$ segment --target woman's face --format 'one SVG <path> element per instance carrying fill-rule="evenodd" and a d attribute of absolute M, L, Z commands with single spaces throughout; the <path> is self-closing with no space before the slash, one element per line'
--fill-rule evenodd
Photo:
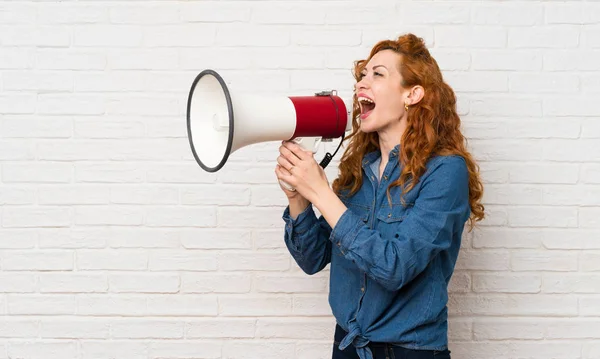
<path fill-rule="evenodd" d="M 391 50 L 382 50 L 374 55 L 362 70 L 362 78 L 355 86 L 356 94 L 361 111 L 360 116 L 360 129 L 364 132 L 370 132 L 386 130 L 400 125 L 400 120 L 406 116 L 405 105 L 406 98 L 408 91 L 401 86 L 403 80 L 399 70 L 399 66 L 401 59 L 401 55 Z"/>

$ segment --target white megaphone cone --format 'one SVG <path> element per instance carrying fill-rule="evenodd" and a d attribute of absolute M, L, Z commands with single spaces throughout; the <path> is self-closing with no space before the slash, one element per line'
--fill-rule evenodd
<path fill-rule="evenodd" d="M 187 125 L 188 137 L 192 152 L 196 161 L 205 171 L 216 172 L 224 166 L 230 154 L 245 146 L 261 142 L 289 140 L 293 140 L 305 149 L 315 153 L 321 140 L 327 140 L 344 136 L 346 131 L 351 130 L 350 112 L 344 101 L 333 92 L 325 92 L 309 96 L 290 97 L 284 96 L 267 96 L 232 93 L 218 73 L 212 70 L 204 70 L 195 79 L 190 90 L 187 106 Z M 288 183 L 280 183 L 290 190 L 294 190 Z"/>

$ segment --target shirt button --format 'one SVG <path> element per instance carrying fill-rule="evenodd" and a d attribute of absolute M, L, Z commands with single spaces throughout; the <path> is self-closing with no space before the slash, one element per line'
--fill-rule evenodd
<path fill-rule="evenodd" d="M 371 176 L 371 180 L 374 180 L 375 179 L 374 176 Z"/>
<path fill-rule="evenodd" d="M 392 213 L 388 214 L 388 218 L 391 218 L 391 214 Z"/>
<path fill-rule="evenodd" d="M 341 246 L 341 242 L 339 242 L 337 243 L 338 247 Z"/>
<path fill-rule="evenodd" d="M 363 288 L 362 286 L 361 291 L 364 292 L 365 290 L 364 286 Z"/>
<path fill-rule="evenodd" d="M 385 177 L 384 175 L 384 179 L 387 180 L 388 178 L 387 174 Z"/>

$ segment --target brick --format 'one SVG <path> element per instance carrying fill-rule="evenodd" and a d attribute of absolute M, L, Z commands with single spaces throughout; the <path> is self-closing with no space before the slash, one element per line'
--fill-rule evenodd
<path fill-rule="evenodd" d="M 230 345 L 223 346 L 223 355 L 226 357 L 233 357 L 243 359 L 259 358 L 270 359 L 275 359 L 285 357 L 294 351 L 296 345 L 292 342 L 257 342 L 245 341 L 247 342 L 238 341 Z"/>
<path fill-rule="evenodd" d="M 174 293 L 179 290 L 180 282 L 178 275 L 170 274 L 146 273 L 144 274 L 112 274 L 108 276 L 109 286 L 109 291 L 117 293 Z"/>
<path fill-rule="evenodd" d="M 35 190 L 27 188 L 21 188 L 9 186 L 5 186 L 0 189 L 0 205 L 31 205 L 35 203 L 35 199 L 36 195 Z"/>
<path fill-rule="evenodd" d="M 282 225 L 280 220 L 283 212 L 283 208 L 235 207 L 222 207 L 218 209 L 218 224 L 223 227 L 230 228 L 271 228 Z"/>
<path fill-rule="evenodd" d="M 542 281 L 541 275 L 520 274 L 504 273 L 489 274 L 481 273 L 473 273 L 473 291 L 483 293 L 538 293 L 541 291 Z"/>
<path fill-rule="evenodd" d="M 526 28 L 511 28 L 508 33 L 508 48 L 556 48 L 565 49 L 577 47 L 579 44 L 579 32 L 577 27 L 564 25 L 565 26 L 545 26 Z"/>
<path fill-rule="evenodd" d="M 0 333 L 3 338 L 19 338 L 38 337 L 38 321 L 34 319 L 21 318 L 17 317 L 15 318 L 11 318 L 7 317 L 0 321 Z"/>
<path fill-rule="evenodd" d="M 255 281 L 255 287 L 257 292 L 268 293 L 324 293 L 328 288 L 329 282 L 329 278 L 323 275 L 317 277 L 313 276 L 294 276 L 272 275 L 257 275 Z"/>
<path fill-rule="evenodd" d="M 526 4 L 528 3 L 508 4 L 478 4 L 472 7 L 471 11 L 472 23 L 479 25 L 510 26 L 532 26 L 544 24 L 544 6 L 541 4 Z"/>
<path fill-rule="evenodd" d="M 469 7 L 451 4 L 415 3 L 407 3 L 402 5 L 400 9 L 402 21 L 407 23 L 418 24 L 464 24 L 469 22 L 470 16 L 470 11 Z"/>
<path fill-rule="evenodd" d="M 575 271 L 578 267 L 578 255 L 569 251 L 560 252 L 554 251 L 550 252 L 548 251 L 544 252 L 540 251 L 523 250 L 511 253 L 511 268 L 515 271 Z"/>
<path fill-rule="evenodd" d="M 474 320 L 473 327 L 474 338 L 481 341 L 490 340 L 540 340 L 544 339 L 547 328 L 553 325 L 557 325 L 559 322 L 553 319 L 547 320 L 539 320 L 542 318 L 537 318 L 534 320 L 527 318 L 479 318 Z"/>
<path fill-rule="evenodd" d="M 466 249 L 459 252 L 459 259 L 457 260 L 456 267 L 457 270 L 509 270 L 509 252 L 504 250 L 466 250 Z"/>
<path fill-rule="evenodd" d="M 85 205 L 96 204 L 108 204 L 109 188 L 105 187 L 93 186 L 71 186 L 67 187 L 59 186 L 42 186 L 38 187 L 38 199 L 40 204 L 47 205 L 74 205 L 81 204 Z"/>
<path fill-rule="evenodd" d="M 36 53 L 34 49 L 26 48 L 4 48 L 0 56 L 0 69 L 29 69 L 33 68 L 36 58 Z M 6 112 L 4 105 L 3 107 L 3 112 Z"/>
<path fill-rule="evenodd" d="M 100 4 L 89 3 L 81 4 L 70 2 L 68 3 L 43 3 L 38 5 L 38 21 L 43 24 L 90 24 L 108 22 L 108 8 Z"/>
<path fill-rule="evenodd" d="M 72 136 L 73 132 L 73 120 L 67 116 L 41 116 L 19 115 L 7 116 L 0 120 L 1 137 L 10 138 L 68 138 Z"/>
<path fill-rule="evenodd" d="M 122 186 L 112 186 L 110 189 L 110 195 L 106 194 L 107 199 L 109 198 L 111 203 L 119 204 L 158 205 L 162 204 L 167 205 L 179 204 L 179 193 L 178 188 L 162 186 L 134 186 L 124 185 Z"/>
<path fill-rule="evenodd" d="M 201 341 L 191 340 L 180 341 L 174 340 L 168 341 L 154 341 L 149 344 L 149 349 L 148 353 L 150 358 L 161 358 L 184 359 L 196 357 L 211 359 L 216 359 L 221 358 L 223 344 L 219 341 L 209 341 L 203 340 Z"/>
<path fill-rule="evenodd" d="M 0 105 L 4 114 L 31 114 L 35 112 L 37 107 L 41 106 L 35 96 L 25 93 L 8 92 L 0 96 Z"/>
<path fill-rule="evenodd" d="M 176 229 L 149 228 L 135 227 L 129 228 L 125 227 L 113 228 L 109 231 L 105 232 L 102 236 L 107 242 L 109 247 L 114 248 L 176 248 L 180 247 L 180 236 Z"/>
<path fill-rule="evenodd" d="M 239 273 L 241 274 L 207 273 L 183 273 L 181 277 L 181 291 L 184 293 L 249 293 L 252 287 L 252 276 L 249 274 Z"/>
<path fill-rule="evenodd" d="M 69 226 L 73 223 L 72 216 L 72 210 L 69 208 L 48 206 L 40 207 L 4 206 L 2 213 L 2 226 L 9 228 L 23 228 L 46 227 L 65 227 Z"/>
<path fill-rule="evenodd" d="M 537 229 L 521 228 L 505 228 L 483 227 L 474 231 L 473 244 L 473 248 L 478 249 L 508 248 L 517 249 L 537 249 L 541 248 L 543 239 L 545 238 L 544 233 Z"/>
<path fill-rule="evenodd" d="M 149 343 L 141 341 L 119 340 L 97 340 L 83 339 L 79 341 L 81 350 L 84 359 L 101 359 L 109 357 L 124 359 L 148 359 L 148 351 Z"/>
<path fill-rule="evenodd" d="M 219 304 L 216 296 L 210 296 L 205 294 L 199 295 L 185 294 L 187 295 L 175 294 L 171 295 L 155 294 L 150 294 L 147 304 L 148 310 L 148 315 L 161 316 L 208 316 L 215 317 L 218 313 Z"/>
<path fill-rule="evenodd" d="M 280 26 L 255 25 L 249 26 L 244 26 L 237 24 L 227 24 L 220 27 L 216 32 L 215 45 L 226 47 L 238 46 L 243 47 L 251 46 L 256 47 L 278 47 L 290 45 L 290 31 Z M 244 32 L 244 36 L 239 35 Z"/>
<path fill-rule="evenodd" d="M 454 48 L 495 49 L 505 48 L 507 45 L 507 30 L 499 27 L 492 27 L 476 26 L 472 27 L 450 26 L 439 26 L 435 28 L 435 39 L 436 47 Z"/>
<path fill-rule="evenodd" d="M 32 293 L 36 291 L 36 279 L 34 275 L 29 273 L 11 273 L 0 275 L 0 292 L 5 293 Z M 2 324 L 0 321 L 0 334 L 3 330 Z"/>
<path fill-rule="evenodd" d="M 332 311 L 328 303 L 327 295 L 315 294 L 307 294 L 303 295 L 295 295 L 293 298 L 293 314 L 299 316 L 306 316 L 310 317 L 315 316 L 328 316 L 332 315 Z"/>
<path fill-rule="evenodd" d="M 144 167 L 138 164 L 130 162 L 126 163 L 102 162 L 95 162 L 90 163 L 88 162 L 75 163 L 75 181 L 83 183 L 141 183 L 146 177 L 146 172 Z"/>
<path fill-rule="evenodd" d="M 104 206 L 106 205 L 90 206 L 77 206 L 74 211 L 74 223 L 78 225 L 88 226 L 109 225 L 124 226 L 135 225 L 139 225 L 143 224 L 144 216 L 143 209 L 124 206 Z"/>
<path fill-rule="evenodd" d="M 69 72 L 51 71 L 29 71 L 19 70 L 17 71 L 7 71 L 3 73 L 3 86 L 5 90 L 16 91 L 33 91 L 56 92 L 73 92 L 73 74 Z M 38 125 L 43 124 L 38 121 Z M 47 129 L 52 129 L 49 125 Z M 56 125 L 60 124 L 59 121 Z"/>
<path fill-rule="evenodd" d="M 145 217 L 145 225 L 152 227 L 214 227 L 217 223 L 217 217 L 214 208 L 208 207 L 194 207 L 190 206 L 184 207 L 168 207 L 165 206 L 161 207 L 148 208 Z"/>
<path fill-rule="evenodd" d="M 162 250 L 152 251 L 149 254 L 149 258 L 148 267 L 149 271 L 212 271 L 217 269 L 217 259 L 212 255 L 203 251 L 187 250 L 174 250 L 160 249 Z"/>
<path fill-rule="evenodd" d="M 223 31 L 220 27 L 217 32 L 217 27 L 211 24 L 199 23 L 193 24 L 166 24 L 157 26 L 145 27 L 143 31 L 143 38 L 142 45 L 145 47 L 183 47 L 212 46 L 215 42 L 215 38 Z"/>
<path fill-rule="evenodd" d="M 230 294 L 219 296 L 219 316 L 229 317 L 233 316 L 237 317 L 258 316 L 282 316 L 291 315 L 292 311 L 292 298 L 289 296 L 250 296 L 245 294 L 239 295 Z"/>
<path fill-rule="evenodd" d="M 573 75 L 552 73 L 550 74 L 510 74 L 509 79 L 509 87 L 511 92 L 518 93 L 578 93 L 581 87 L 579 76 Z"/>
<path fill-rule="evenodd" d="M 94 49 L 70 48 L 58 49 L 49 48 L 45 49 L 38 49 L 35 58 L 36 68 L 43 70 L 104 70 L 107 62 L 107 57 L 105 51 Z"/>
<path fill-rule="evenodd" d="M 215 229 L 190 229 L 188 230 L 181 230 L 180 233 L 181 243 L 183 247 L 190 249 L 252 249 L 252 236 L 249 230 Z"/>
<path fill-rule="evenodd" d="M 41 321 L 40 326 L 40 337 L 46 339 L 74 339 L 78 338 L 93 339 L 108 339 L 111 328 L 109 320 L 104 319 L 80 318 L 78 319 L 46 319 Z"/>
<path fill-rule="evenodd" d="M 257 326 L 256 335 L 258 338 L 271 339 L 275 338 L 280 339 L 304 339 L 327 338 L 332 338 L 334 333 L 335 322 L 332 318 L 318 319 L 313 318 L 305 319 L 270 319 L 266 318 L 257 320 Z"/>
<path fill-rule="evenodd" d="M 578 216 L 577 209 L 566 207 L 562 208 L 546 207 L 521 207 L 508 208 L 508 217 L 510 226 L 515 227 L 547 227 L 568 228 L 577 227 L 578 223 Z"/>
<path fill-rule="evenodd" d="M 116 70 L 169 70 L 177 68 L 180 56 L 176 48 L 123 48 L 118 50 L 107 50 L 105 57 L 106 65 L 109 69 Z M 104 70 L 104 67 L 99 69 Z"/>
<path fill-rule="evenodd" d="M 479 294 L 476 295 L 470 294 L 456 294 L 449 298 L 450 315 L 467 316 L 495 315 L 504 316 L 522 316 L 524 315 L 538 317 L 565 317 L 576 316 L 578 313 L 578 307 L 577 298 L 569 295 L 516 294 L 508 296 L 501 294 Z"/>
<path fill-rule="evenodd" d="M 39 284 L 39 290 L 43 293 L 98 293 L 107 292 L 108 288 L 107 276 L 103 274 L 78 274 L 53 273 L 49 274 L 44 274 L 40 275 Z"/>
<path fill-rule="evenodd" d="M 227 252 L 220 254 L 218 259 L 219 265 L 219 269 L 223 271 L 240 271 L 249 270 L 272 271 L 281 271 L 289 269 L 290 263 L 290 258 L 288 254 L 284 253 L 261 253 L 248 251 L 246 252 Z"/>
<path fill-rule="evenodd" d="M 36 293 L 34 294 L 9 294 L 6 301 L 8 314 L 11 315 L 75 315 L 76 311 L 76 296 L 69 294 L 63 294 L 41 295 Z"/>
<path fill-rule="evenodd" d="M 23 358 L 36 358 L 34 359 L 42 358 L 49 359 L 72 358 L 76 357 L 78 354 L 78 346 L 77 342 L 73 340 L 68 341 L 54 342 L 13 342 L 8 345 L 7 351 L 10 358 L 16 357 Z"/>
<path fill-rule="evenodd" d="M 162 320 L 144 319 L 130 319 L 113 321 L 110 326 L 111 330 L 111 337 L 119 339 L 182 339 L 184 335 L 184 328 L 185 324 L 183 321 L 171 320 Z"/>
<path fill-rule="evenodd" d="M 596 274 L 563 273 L 559 274 L 549 273 L 544 273 L 542 291 L 546 293 L 558 293 L 567 294 L 571 293 L 584 294 L 595 294 L 600 293 L 600 285 L 599 283 L 600 275 Z"/>
<path fill-rule="evenodd" d="M 573 184 L 577 183 L 579 176 L 578 172 L 579 165 L 564 163 L 542 163 L 538 164 L 512 164 L 509 169 L 510 183 L 547 184 Z"/>
<path fill-rule="evenodd" d="M 27 248 L 30 249 L 35 247 L 38 240 L 38 234 L 35 229 L 8 229 L 2 228 L 0 231 L 0 248 L 5 249 L 23 249 Z"/>
<path fill-rule="evenodd" d="M 490 50 L 482 51 L 476 50 L 472 52 L 472 68 L 475 70 L 496 70 L 519 71 L 533 71 L 542 69 L 542 63 L 546 67 L 545 57 L 539 52 L 528 50 L 503 49 L 501 50 Z"/>
<path fill-rule="evenodd" d="M 53 229 L 55 228 L 50 228 L 39 231 L 39 248 L 60 249 L 96 248 L 101 248 L 106 247 L 106 239 L 102 229 L 87 229 L 77 228 L 73 229 L 67 228 Z"/>
<path fill-rule="evenodd" d="M 209 2 L 202 2 L 200 3 L 185 3 L 180 7 L 181 17 L 185 22 L 192 23 L 208 23 L 212 22 L 223 23 L 231 23 L 238 22 L 247 23 L 251 20 L 252 9 L 254 9 L 253 20 L 260 23 L 262 18 L 260 14 L 265 12 L 257 10 L 262 6 L 255 4 L 251 7 L 243 3 L 223 3 L 217 4 Z M 282 11 L 277 12 L 277 3 L 270 6 L 264 9 L 271 18 L 276 18 L 275 14 L 286 14 Z"/>
<path fill-rule="evenodd" d="M 120 24 L 138 24 L 143 25 L 166 24 L 178 23 L 180 20 L 180 11 L 181 7 L 176 4 L 171 4 L 167 3 L 163 4 L 159 4 L 145 5 L 141 3 L 138 5 L 127 4 L 111 7 L 108 10 L 109 18 L 111 23 Z"/>
<path fill-rule="evenodd" d="M 77 250 L 77 268 L 81 270 L 119 270 L 123 271 L 140 270 L 146 270 L 148 267 L 148 254 L 144 251 L 129 249 L 120 249 L 118 250 L 104 249 L 95 250 L 93 249 L 88 250 Z"/>
<path fill-rule="evenodd" d="M 199 186 L 183 188 L 181 190 L 181 203 L 185 205 L 214 205 L 237 206 L 245 206 L 250 204 L 251 192 L 249 188 L 237 186 L 223 186 L 208 185 L 204 186 Z"/>
<path fill-rule="evenodd" d="M 237 338 L 254 338 L 256 329 L 256 321 L 252 319 L 220 318 L 212 318 L 208 319 L 203 319 L 193 320 L 186 323 L 185 332 L 186 338 L 195 339 L 204 339 Z"/>
<path fill-rule="evenodd" d="M 71 43 L 71 33 L 69 28 L 65 26 L 50 26 L 15 25 L 3 29 L 2 34 L 0 37 L 4 46 L 21 46 L 25 47 L 29 46 L 36 47 L 69 47 Z"/>
<path fill-rule="evenodd" d="M 147 314 L 146 298 L 144 297 L 131 296 L 123 294 L 118 295 L 96 294 L 83 294 L 77 296 L 76 302 L 77 314 L 88 316 L 99 316 L 103 317 L 108 316 L 138 316 Z"/>

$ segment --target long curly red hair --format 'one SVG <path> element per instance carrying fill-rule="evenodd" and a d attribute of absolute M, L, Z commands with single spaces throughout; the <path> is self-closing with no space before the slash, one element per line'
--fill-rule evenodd
<path fill-rule="evenodd" d="M 471 211 L 469 223 L 472 230 L 475 222 L 484 219 L 484 207 L 481 202 L 483 186 L 479 173 L 479 167 L 466 148 L 466 140 L 460 129 L 461 121 L 456 110 L 456 96 L 450 86 L 444 82 L 442 74 L 435 59 L 431 56 L 423 39 L 411 34 L 406 34 L 395 40 L 384 40 L 377 43 L 371 51 L 368 59 L 355 61 L 354 74 L 355 81 L 360 81 L 361 72 L 371 58 L 381 50 L 392 50 L 401 55 L 402 63 L 399 67 L 403 80 L 402 87 L 407 88 L 418 85 L 424 87 L 424 96 L 421 101 L 409 107 L 407 123 L 407 127 L 399 142 L 401 143 L 399 160 L 403 167 L 399 178 L 389 187 L 400 186 L 403 194 L 411 190 L 426 170 L 426 163 L 434 155 L 458 155 L 463 157 L 467 164 L 469 175 L 469 200 Z M 339 175 L 331 184 L 337 194 L 346 189 L 350 194 L 356 193 L 361 186 L 363 180 L 361 163 L 365 154 L 379 149 L 378 133 L 365 133 L 359 130 L 359 122 L 360 108 L 355 94 L 353 98 L 352 131 L 344 140 L 349 142 L 340 162 Z"/>

